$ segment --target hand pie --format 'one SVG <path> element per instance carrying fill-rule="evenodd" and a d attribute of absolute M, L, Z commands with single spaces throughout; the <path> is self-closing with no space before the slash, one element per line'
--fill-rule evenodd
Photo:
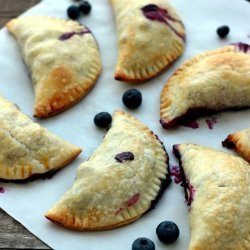
<path fill-rule="evenodd" d="M 116 19 L 117 27 L 119 52 L 118 53 L 118 60 L 115 72 L 115 79 L 118 80 L 128 82 L 143 82 L 159 74 L 183 53 L 185 42 L 185 32 L 183 23 L 173 7 L 165 0 L 135 0 L 111 0 L 111 2 Z"/>
<path fill-rule="evenodd" d="M 129 115 L 117 110 L 113 116 L 112 126 L 107 133 L 102 143 L 88 160 L 80 165 L 77 173 L 77 177 L 73 186 L 47 213 L 46 217 L 53 222 L 75 230 L 104 230 L 119 227 L 125 225 L 134 221 L 155 205 L 170 181 L 168 166 L 168 157 L 163 145 L 159 140 L 157 136 L 138 120 Z"/>
<path fill-rule="evenodd" d="M 54 135 L 38 124 L 33 122 L 27 117 L 19 111 L 15 105 L 6 100 L 2 97 L 0 97 L 0 140 L 1 144 L 0 149 L 0 181 L 22 181 L 43 175 L 61 168 L 71 162 L 81 151 L 81 149 L 65 141 Z"/>
<path fill-rule="evenodd" d="M 228 135 L 227 139 L 222 142 L 223 146 L 234 149 L 236 152 L 240 154 L 243 158 L 249 162 L 250 162 L 250 128 L 248 128 L 232 134 Z"/>
<path fill-rule="evenodd" d="M 238 109 L 250 106 L 250 46 L 242 43 L 233 44 L 217 50 L 205 52 L 191 59 L 178 69 L 174 74 L 167 82 L 161 94 L 161 106 L 160 111 L 161 123 L 164 128 L 170 128 L 188 121 L 202 115 L 229 109 Z"/>
<path fill-rule="evenodd" d="M 190 222 L 191 236 L 188 250 L 196 250 L 200 249 L 205 250 L 245 250 L 250 249 L 250 198 L 249 194 L 250 190 L 250 165 L 245 161 L 239 157 L 234 156 L 218 151 L 197 145 L 191 144 L 174 145 L 174 152 L 180 163 L 181 171 L 183 175 L 183 185 L 185 189 L 186 198 L 191 205 L 190 210 Z"/>
<path fill-rule="evenodd" d="M 35 97 L 34 116 L 41 118 L 52 116 L 70 107 L 84 97 L 95 84 L 101 70 L 101 66 L 100 57 L 97 44 L 95 39 L 88 28 L 74 21 L 39 16 L 33 17 L 25 16 L 10 21 L 7 25 L 8 30 L 15 36 L 22 49 L 24 60 L 30 70 L 35 93 Z"/>

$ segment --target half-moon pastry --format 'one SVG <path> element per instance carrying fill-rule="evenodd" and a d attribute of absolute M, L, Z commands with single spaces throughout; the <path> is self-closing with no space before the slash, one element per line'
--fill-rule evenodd
<path fill-rule="evenodd" d="M 0 181 L 22 181 L 35 178 L 41 175 L 45 175 L 59 169 L 68 164 L 81 152 L 80 148 L 70 143 L 65 141 L 49 132 L 48 130 L 33 122 L 26 116 L 18 110 L 16 106 L 0 96 Z"/>
<path fill-rule="evenodd" d="M 238 249 L 245 250 L 250 249 L 250 190 L 250 165 L 241 158 L 208 148 L 202 146 L 191 144 L 174 145 L 174 152 L 180 163 L 181 170 L 183 177 L 183 185 L 185 189 L 186 198 L 190 207 L 190 213 L 189 217 L 191 234 L 190 237 L 189 250 L 196 250 L 200 249 L 205 250 L 233 250 Z"/>
<path fill-rule="evenodd" d="M 234 150 L 238 153 L 246 160 L 249 162 L 250 162 L 250 128 L 248 128 L 232 134 L 228 135 L 228 136 L 222 143 L 224 147 L 226 147 L 230 148 Z"/>
<path fill-rule="evenodd" d="M 82 163 L 78 168 L 77 177 L 71 189 L 65 193 L 63 197 L 47 212 L 46 217 L 53 222 L 75 230 L 104 230 L 119 227 L 125 225 L 134 221 L 155 205 L 170 181 L 168 166 L 168 156 L 163 145 L 159 140 L 157 136 L 138 120 L 131 116 L 120 111 L 116 111 L 113 116 L 112 125 L 105 136 L 103 142 L 86 162 Z"/>
<path fill-rule="evenodd" d="M 161 102 L 160 111 L 161 123 L 164 128 L 170 128 L 184 123 L 201 115 L 232 109 L 233 110 L 248 107 L 250 106 L 250 45 L 239 43 L 227 46 L 216 50 L 205 52 L 191 59 L 178 69 L 168 81 L 163 89 L 161 96 Z"/>
<path fill-rule="evenodd" d="M 95 39 L 88 28 L 74 21 L 42 16 L 25 16 L 14 19 L 7 23 L 7 28 L 16 38 L 22 50 L 24 60 L 30 70 L 35 93 L 34 116 L 41 118 L 52 116 L 70 107 L 84 97 L 95 84 L 101 70 L 101 64 L 98 46 Z"/>
<path fill-rule="evenodd" d="M 173 7 L 169 4 L 167 0 L 111 0 L 114 14 L 116 18 L 119 51 L 118 52 L 118 59 L 115 72 L 115 79 L 118 80 L 128 82 L 143 82 L 159 74 L 183 53 L 185 42 L 185 32 L 183 23 Z"/>

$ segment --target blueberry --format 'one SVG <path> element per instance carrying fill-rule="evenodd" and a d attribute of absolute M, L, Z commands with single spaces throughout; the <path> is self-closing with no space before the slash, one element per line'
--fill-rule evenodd
<path fill-rule="evenodd" d="M 96 114 L 94 118 L 94 122 L 96 126 L 103 128 L 107 128 L 110 124 L 112 120 L 112 119 L 111 115 L 107 112 L 101 112 L 97 114 Z"/>
<path fill-rule="evenodd" d="M 116 155 L 115 157 L 116 161 L 122 163 L 129 160 L 131 161 L 134 160 L 134 154 L 132 152 L 126 151 L 128 152 L 123 152 Z"/>
<path fill-rule="evenodd" d="M 139 238 L 135 240 L 132 246 L 132 250 L 155 250 L 155 244 L 150 239 L 142 237 L 143 238 Z"/>
<path fill-rule="evenodd" d="M 79 17 L 80 13 L 79 8 L 77 6 L 73 5 L 69 7 L 68 6 L 67 13 L 69 18 L 75 20 Z"/>
<path fill-rule="evenodd" d="M 79 5 L 79 10 L 84 14 L 89 14 L 89 13 L 91 10 L 91 6 L 89 2 L 85 1 L 83 2 Z"/>
<path fill-rule="evenodd" d="M 164 243 L 172 243 L 176 241 L 178 239 L 179 235 L 179 231 L 178 226 L 174 223 L 170 221 L 164 221 L 157 226 L 156 233 L 158 237 L 158 239 Z"/>
<path fill-rule="evenodd" d="M 221 26 L 217 28 L 217 33 L 220 38 L 224 38 L 228 35 L 230 30 L 228 26 L 224 25 L 225 26 Z"/>
<path fill-rule="evenodd" d="M 126 106 L 131 109 L 135 109 L 137 108 L 141 105 L 142 101 L 142 96 L 141 92 L 135 89 L 128 89 L 123 95 L 122 100 L 125 106 Z"/>

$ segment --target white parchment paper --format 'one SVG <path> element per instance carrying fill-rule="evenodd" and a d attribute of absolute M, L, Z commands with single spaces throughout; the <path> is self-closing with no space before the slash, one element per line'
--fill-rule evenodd
<path fill-rule="evenodd" d="M 134 115 L 146 124 L 157 134 L 164 143 L 169 154 L 171 163 L 177 164 L 171 152 L 172 144 L 189 142 L 198 143 L 225 151 L 221 146 L 221 142 L 230 133 L 250 126 L 249 110 L 234 112 L 226 112 L 216 115 L 218 121 L 213 130 L 209 130 L 204 117 L 198 120 L 200 128 L 195 130 L 183 127 L 179 127 L 170 131 L 162 129 L 159 123 L 159 100 L 161 91 L 166 81 L 177 67 L 189 58 L 205 50 L 217 48 L 230 43 L 240 41 L 250 43 L 250 3 L 243 0 L 171 0 L 172 4 L 176 7 L 186 26 L 187 40 L 186 50 L 182 57 L 163 74 L 144 84 L 138 85 L 131 85 L 113 80 L 113 76 L 117 55 L 117 41 L 114 20 L 108 0 L 96 0 L 91 2 L 93 8 L 90 16 L 82 17 L 80 21 L 88 26 L 93 32 L 99 43 L 103 66 L 103 71 L 95 88 L 81 102 L 62 114 L 46 120 L 35 120 L 51 131 L 65 139 L 83 148 L 83 153 L 71 164 L 56 174 L 52 179 L 40 180 L 25 184 L 0 184 L 8 190 L 4 194 L 0 194 L 0 207 L 19 221 L 32 232 L 54 249 L 118 250 L 126 250 L 131 249 L 132 242 L 139 237 L 148 237 L 154 241 L 158 250 L 169 249 L 181 250 L 187 249 L 189 238 L 188 209 L 185 203 L 182 188 L 172 182 L 155 209 L 148 213 L 133 224 L 114 230 L 99 232 L 77 232 L 68 230 L 53 224 L 44 218 L 45 213 L 71 186 L 74 181 L 78 165 L 89 157 L 102 141 L 104 131 L 96 128 L 93 123 L 93 116 L 100 111 L 107 111 L 111 113 L 116 109 L 124 110 Z M 18 104 L 24 113 L 31 117 L 33 108 L 34 96 L 31 82 L 29 78 L 18 47 L 14 38 L 3 28 L 0 32 L 0 92 L 8 99 Z M 46 15 L 67 18 L 66 9 L 72 2 L 68 0 L 45 0 L 40 4 L 30 10 L 24 15 Z M 165 220 L 172 220 L 180 227 L 180 237 L 176 243 L 167 247 L 158 241 L 155 231 L 158 224 Z M 123 92 L 132 87 L 138 88 L 143 93 L 143 104 L 138 110 L 134 111 L 127 110 L 123 105 L 121 100 Z M 217 26 L 228 24 L 231 30 L 227 39 L 222 40 L 217 37 L 216 31 Z"/>

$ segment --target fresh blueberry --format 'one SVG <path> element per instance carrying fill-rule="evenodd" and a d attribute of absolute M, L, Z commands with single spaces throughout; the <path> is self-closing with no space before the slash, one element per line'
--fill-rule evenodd
<path fill-rule="evenodd" d="M 125 106 L 126 106 L 131 109 L 135 109 L 137 108 L 141 105 L 142 101 L 142 96 L 141 92 L 135 89 L 128 89 L 123 95 L 122 100 Z"/>
<path fill-rule="evenodd" d="M 224 25 L 225 26 L 221 26 L 217 28 L 217 33 L 220 38 L 224 38 L 228 35 L 230 30 L 228 26 Z"/>
<path fill-rule="evenodd" d="M 132 246 L 132 250 L 155 250 L 155 244 L 150 239 L 142 237 L 143 238 L 139 238 L 135 240 Z"/>
<path fill-rule="evenodd" d="M 170 221 L 164 221 L 157 226 L 156 233 L 158 237 L 158 239 L 164 243 L 172 243 L 176 241 L 178 239 L 179 235 L 179 230 L 178 226 L 174 223 Z"/>
<path fill-rule="evenodd" d="M 97 114 L 96 114 L 94 118 L 94 122 L 96 126 L 103 128 L 107 128 L 110 124 L 112 120 L 112 119 L 111 115 L 107 112 L 101 112 Z"/>
<path fill-rule="evenodd" d="M 69 18 L 75 20 L 79 17 L 80 13 L 79 8 L 77 6 L 73 5 L 69 7 L 68 6 L 67 13 Z"/>
<path fill-rule="evenodd" d="M 87 1 L 82 2 L 79 6 L 79 10 L 84 14 L 89 14 L 89 13 L 91 10 L 91 6 L 89 2 Z"/>

